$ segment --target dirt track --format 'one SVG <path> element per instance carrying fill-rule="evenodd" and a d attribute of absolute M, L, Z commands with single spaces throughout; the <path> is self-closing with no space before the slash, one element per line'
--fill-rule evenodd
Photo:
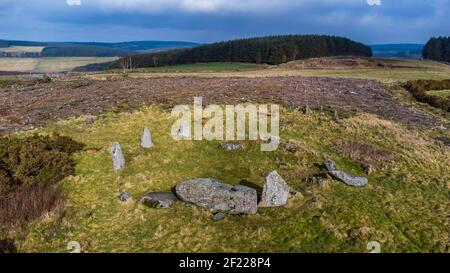
<path fill-rule="evenodd" d="M 416 109 L 404 106 L 395 101 L 389 92 L 384 89 L 378 82 L 370 80 L 303 77 L 243 78 L 198 78 L 176 77 L 169 78 L 135 79 L 104 81 L 83 81 L 67 82 L 59 81 L 47 83 L 41 83 L 0 88 L 0 133 L 12 130 L 19 130 L 42 126 L 48 121 L 86 114 L 97 114 L 115 107 L 137 107 L 147 104 L 158 103 L 177 104 L 181 103 L 192 104 L 194 96 L 202 96 L 204 104 L 213 103 L 235 103 L 251 101 L 281 103 L 287 105 L 303 106 L 307 104 L 311 107 L 328 106 L 356 111 L 361 111 L 378 114 L 383 117 L 400 121 L 429 127 L 440 125 L 435 118 Z"/>

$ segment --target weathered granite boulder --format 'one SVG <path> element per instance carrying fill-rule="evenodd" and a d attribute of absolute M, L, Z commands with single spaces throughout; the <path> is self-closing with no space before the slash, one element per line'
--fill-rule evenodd
<path fill-rule="evenodd" d="M 265 207 L 274 207 L 283 206 L 287 203 L 289 196 L 289 187 L 280 175 L 275 171 L 273 171 L 266 176 L 265 183 L 263 189 L 262 197 L 261 199 L 260 206 Z"/>
<path fill-rule="evenodd" d="M 120 144 L 116 142 L 115 141 L 112 145 L 110 152 L 112 157 L 113 164 L 113 168 L 116 173 L 117 173 L 124 168 L 125 164 L 125 161 Z"/>
<path fill-rule="evenodd" d="M 212 211 L 213 213 L 220 212 L 232 214 L 255 214 L 257 211 L 257 194 L 256 190 L 242 185 L 232 186 L 211 178 L 199 178 L 181 182 L 176 187 L 176 193 L 180 199 L 186 202 L 191 203 L 208 210 Z"/>
<path fill-rule="evenodd" d="M 126 192 L 122 192 L 119 196 L 120 201 L 124 202 L 128 202 L 128 201 L 132 200 L 132 196 L 130 194 Z"/>
<path fill-rule="evenodd" d="M 242 148 L 242 144 L 238 142 L 224 142 L 226 143 L 222 143 L 221 146 L 222 149 L 228 151 L 238 150 Z"/>
<path fill-rule="evenodd" d="M 334 178 L 350 186 L 358 187 L 362 187 L 368 184 L 368 179 L 364 177 L 358 177 L 350 175 L 342 171 L 337 170 L 337 168 L 335 162 L 331 160 L 327 160 L 325 164 L 329 174 Z"/>
<path fill-rule="evenodd" d="M 145 127 L 142 134 L 141 139 L 141 147 L 147 149 L 152 148 L 154 145 L 152 140 L 151 133 L 149 128 Z"/>
<path fill-rule="evenodd" d="M 153 193 L 148 193 L 142 197 L 140 201 L 141 203 L 150 207 L 157 208 L 171 208 L 178 199 L 177 198 L 172 192 L 151 192 Z"/>

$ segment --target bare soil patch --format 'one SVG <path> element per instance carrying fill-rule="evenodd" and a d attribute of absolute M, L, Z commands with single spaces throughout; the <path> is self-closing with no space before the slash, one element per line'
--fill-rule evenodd
<path fill-rule="evenodd" d="M 330 107 L 352 111 L 374 113 L 386 118 L 416 125 L 435 126 L 441 125 L 434 117 L 415 108 L 402 105 L 396 101 L 392 96 L 379 82 L 372 80 L 333 78 L 303 77 L 232 78 L 164 77 L 144 79 L 121 79 L 102 81 L 91 81 L 87 84 L 70 81 L 36 82 L 32 84 L 26 84 L 0 87 L 0 133 L 12 130 L 22 130 L 42 126 L 47 122 L 69 117 L 90 114 L 95 115 L 107 110 L 116 109 L 130 109 L 152 104 L 166 104 L 170 106 L 178 104 L 193 104 L 193 96 L 202 96 L 204 104 L 215 103 L 269 102 L 292 106 L 304 106 L 308 104 L 310 108 Z"/>

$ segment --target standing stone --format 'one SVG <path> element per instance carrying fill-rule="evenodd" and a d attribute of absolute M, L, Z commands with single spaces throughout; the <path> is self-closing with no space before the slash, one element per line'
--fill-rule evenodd
<path fill-rule="evenodd" d="M 182 201 L 194 204 L 200 207 L 208 210 L 214 213 L 222 212 L 232 214 L 255 214 L 257 211 L 257 190 L 242 185 L 232 186 L 211 178 L 200 178 L 181 182 L 176 187 L 176 194 Z"/>
<path fill-rule="evenodd" d="M 118 172 L 124 168 L 125 162 L 124 155 L 123 155 L 121 147 L 119 143 L 115 142 L 112 145 L 110 152 L 112 157 L 113 164 L 113 168 L 117 175 Z"/>
<path fill-rule="evenodd" d="M 147 127 L 145 127 L 143 131 L 143 133 L 141 137 L 141 147 L 147 149 L 152 148 L 154 145 L 152 141 L 151 133 L 149 128 Z"/>
<path fill-rule="evenodd" d="M 334 109 L 334 118 L 337 123 L 340 123 L 341 121 L 338 115 L 338 113 L 336 109 Z"/>
<path fill-rule="evenodd" d="M 310 109 L 308 104 L 306 104 L 304 112 L 305 115 L 309 115 Z"/>
<path fill-rule="evenodd" d="M 87 125 L 91 125 L 94 124 L 94 117 L 92 115 L 88 115 L 85 120 L 85 122 Z"/>
<path fill-rule="evenodd" d="M 157 208 L 171 208 L 178 199 L 177 198 L 172 192 L 151 192 L 153 193 L 148 193 L 141 199 L 141 203 L 150 207 Z"/>
<path fill-rule="evenodd" d="M 326 167 L 330 175 L 334 178 L 350 186 L 358 187 L 362 187 L 368 184 L 368 179 L 364 177 L 358 177 L 350 175 L 342 171 L 337 170 L 335 162 L 331 160 L 327 160 L 325 164 Z"/>
<path fill-rule="evenodd" d="M 287 203 L 289 196 L 289 187 L 280 175 L 275 171 L 274 171 L 266 176 L 264 185 L 263 190 L 260 206 L 265 207 L 272 207 L 283 206 Z"/>

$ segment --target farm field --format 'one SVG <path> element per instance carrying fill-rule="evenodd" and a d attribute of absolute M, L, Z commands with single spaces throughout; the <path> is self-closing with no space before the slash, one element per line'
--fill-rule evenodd
<path fill-rule="evenodd" d="M 5 52 L 31 52 L 35 53 L 42 52 L 42 50 L 46 47 L 28 46 L 9 46 L 11 47 L 1 48 L 0 47 L 0 51 Z"/>
<path fill-rule="evenodd" d="M 86 65 L 91 64 L 99 63 L 108 62 L 112 61 L 116 59 L 115 57 L 46 57 L 42 58 L 0 58 L 0 71 L 13 72 L 47 73 L 69 71 L 77 67 Z"/>

